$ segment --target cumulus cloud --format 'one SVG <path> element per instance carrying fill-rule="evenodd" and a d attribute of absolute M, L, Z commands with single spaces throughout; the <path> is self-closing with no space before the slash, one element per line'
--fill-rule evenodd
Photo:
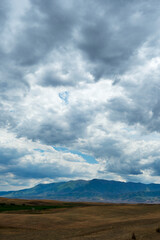
<path fill-rule="evenodd" d="M 21 0 L 13 0 L 12 4 L 8 1 L 1 0 L 0 5 L 1 42 L 0 51 L 0 128 L 1 135 L 0 150 L 0 161 L 1 185 L 3 189 L 18 188 L 24 186 L 31 186 L 39 182 L 56 181 L 81 178 L 90 179 L 95 177 L 127 181 L 158 182 L 160 173 L 158 166 L 159 162 L 159 144 L 160 122 L 159 73 L 160 59 L 159 24 L 160 20 L 158 10 L 160 4 L 158 0 L 137 0 L 130 2 L 126 0 L 121 1 L 115 0 L 74 1 L 50 0 L 46 2 L 42 0 L 25 0 L 22 4 Z M 56 151 L 53 147 L 61 147 L 82 152 L 83 156 L 70 152 Z M 90 163 L 84 158 L 85 154 L 93 157 L 97 163 Z M 24 179 L 27 179 L 28 185 L 26 184 Z"/>
<path fill-rule="evenodd" d="M 135 70 L 127 73 L 122 80 L 120 84 L 122 84 L 123 88 L 126 93 L 123 96 L 111 98 L 107 103 L 106 107 L 110 109 L 109 116 L 112 121 L 119 121 L 124 122 L 129 125 L 134 125 L 138 124 L 140 125 L 150 132 L 159 132 L 159 77 L 158 79 L 159 73 L 159 67 L 160 61 L 159 57 L 156 56 L 151 59 L 147 59 L 145 64 L 140 66 Z M 129 84 L 126 83 L 129 82 Z"/>
<path fill-rule="evenodd" d="M 105 1 L 87 1 L 87 4 L 85 4 L 85 10 L 83 13 L 83 21 L 80 27 L 80 34 L 78 34 L 77 40 L 78 46 L 93 65 L 93 69 L 92 72 L 97 80 L 104 76 L 112 76 L 125 73 L 134 63 L 134 59 L 137 51 L 148 39 L 151 35 L 155 33 L 157 27 L 159 22 L 158 13 L 156 7 L 158 3 L 156 0 L 153 5 L 150 0 L 146 2 L 142 1 L 134 1 L 133 3 L 126 1 Z"/>
<path fill-rule="evenodd" d="M 67 44 L 71 37 L 73 27 L 75 23 L 75 17 L 76 13 L 73 10 L 72 4 L 67 4 L 67 0 L 65 3 L 61 1 L 53 1 L 49 0 L 47 4 L 40 0 L 36 1 L 32 0 L 31 5 L 27 13 L 23 18 L 23 25 L 21 30 L 17 34 L 14 48 L 12 53 L 14 58 L 16 62 L 23 66 L 31 66 L 43 61 L 50 51 L 51 51 L 55 48 L 59 48 L 65 43 Z"/>
<path fill-rule="evenodd" d="M 22 184 L 17 184 L 20 188 L 32 186 L 31 184 L 34 184 L 38 181 L 48 182 L 61 180 L 68 179 L 88 178 L 89 175 L 93 177 L 96 173 L 97 166 L 91 167 L 91 164 L 87 163 L 84 158 L 76 154 L 68 152 L 60 152 L 56 150 L 52 147 L 44 145 L 40 143 L 35 143 L 30 140 L 23 138 L 17 139 L 14 134 L 10 134 L 6 131 L 1 130 L 1 138 L 2 139 L 0 146 L 0 174 L 6 177 L 2 180 L 2 185 L 10 188 L 13 187 L 18 180 L 22 180 Z M 9 179 L 8 184 L 5 184 L 6 180 L 5 178 Z"/>

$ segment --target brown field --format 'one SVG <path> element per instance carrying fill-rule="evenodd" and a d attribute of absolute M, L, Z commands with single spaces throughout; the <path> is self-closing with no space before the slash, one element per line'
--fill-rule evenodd
<path fill-rule="evenodd" d="M 61 208 L 38 210 L 33 209 L 31 210 L 16 210 L 0 212 L 0 240 L 59 240 L 63 239 L 80 240 L 102 239 L 103 240 L 127 240 L 132 239 L 132 233 L 135 232 L 136 239 L 141 240 L 156 240 L 160 239 L 160 233 L 156 232 L 156 230 L 160 225 L 160 205 L 128 204 L 114 204 L 74 203 L 70 203 L 72 207 L 65 207 L 63 202 L 43 200 L 17 200 L 0 198 L 0 203 L 21 205 L 34 206 L 50 206 L 57 205 Z"/>

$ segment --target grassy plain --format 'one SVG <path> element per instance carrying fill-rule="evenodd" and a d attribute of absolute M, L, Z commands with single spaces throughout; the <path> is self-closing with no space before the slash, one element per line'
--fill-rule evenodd
<path fill-rule="evenodd" d="M 0 240 L 59 240 L 63 239 L 78 240 L 96 240 L 127 240 L 132 239 L 132 233 L 135 232 L 136 239 L 141 240 L 156 240 L 160 239 L 160 233 L 156 232 L 156 230 L 160 225 L 160 205 L 130 204 L 113 204 L 91 203 L 71 203 L 48 200 L 19 200 L 0 198 Z"/>

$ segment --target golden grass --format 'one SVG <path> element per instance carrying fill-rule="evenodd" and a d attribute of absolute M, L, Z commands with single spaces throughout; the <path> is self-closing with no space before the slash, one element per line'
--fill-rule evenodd
<path fill-rule="evenodd" d="M 156 232 L 156 230 L 160 225 L 160 205 L 155 205 L 133 204 L 129 205 L 119 204 L 99 204 L 89 203 L 88 206 L 84 205 L 71 208 L 65 208 L 45 210 L 37 212 L 14 211 L 0 213 L 0 240 L 59 240 L 63 239 L 80 240 L 89 240 L 93 239 L 106 240 L 127 240 L 131 239 L 134 231 L 137 240 L 156 240 L 160 239 L 160 233 Z M 27 204 L 34 205 L 39 204 L 44 205 L 63 204 L 63 202 L 47 200 L 17 200 L 0 198 L 0 203 L 2 202 L 18 204 Z"/>

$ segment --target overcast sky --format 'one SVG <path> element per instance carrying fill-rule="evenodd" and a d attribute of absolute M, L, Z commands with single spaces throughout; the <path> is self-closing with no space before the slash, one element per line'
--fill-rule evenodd
<path fill-rule="evenodd" d="M 0 190 L 20 189 L 30 187 L 40 183 L 63 181 L 74 179 L 89 179 L 98 178 L 148 183 L 152 182 L 160 183 L 160 0 L 22 0 L 0 0 Z"/>

